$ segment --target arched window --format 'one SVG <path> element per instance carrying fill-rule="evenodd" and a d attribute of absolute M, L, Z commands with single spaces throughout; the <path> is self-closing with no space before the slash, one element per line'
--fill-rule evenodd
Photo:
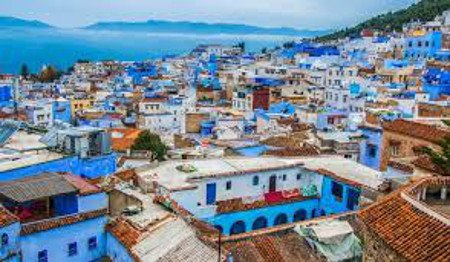
<path fill-rule="evenodd" d="M 2 233 L 1 240 L 2 246 L 8 245 L 9 241 L 9 238 L 7 234 L 5 232 L 3 235 Z"/>
<path fill-rule="evenodd" d="M 294 214 L 293 222 L 294 220 L 294 222 L 301 221 L 305 220 L 307 217 L 307 215 L 306 210 L 302 209 L 299 210 L 297 210 Z"/>
<path fill-rule="evenodd" d="M 253 179 L 253 185 L 256 186 L 259 184 L 259 177 L 258 176 L 254 176 Z"/>
<path fill-rule="evenodd" d="M 236 221 L 238 222 L 235 222 L 232 226 L 230 230 L 230 235 L 239 234 L 244 233 L 245 231 L 245 222 L 241 221 Z"/>
<path fill-rule="evenodd" d="M 214 228 L 215 228 L 221 233 L 223 233 L 223 227 L 219 225 L 215 225 Z"/>
<path fill-rule="evenodd" d="M 267 227 L 268 222 L 266 218 L 262 216 L 262 217 L 257 218 L 253 223 L 252 228 L 254 230 L 265 228 Z"/>
<path fill-rule="evenodd" d="M 287 215 L 282 213 L 280 214 L 275 218 L 274 222 L 274 226 L 283 224 L 287 223 Z"/>

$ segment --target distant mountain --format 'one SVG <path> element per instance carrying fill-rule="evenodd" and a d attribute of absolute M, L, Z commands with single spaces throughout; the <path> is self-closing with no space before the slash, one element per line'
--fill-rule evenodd
<path fill-rule="evenodd" d="M 0 27 L 6 27 L 15 28 L 19 27 L 26 28 L 51 28 L 53 27 L 45 23 L 35 20 L 26 20 L 13 17 L 10 17 L 0 16 Z"/>
<path fill-rule="evenodd" d="M 322 35 L 331 32 L 329 31 L 299 30 L 285 27 L 275 28 L 269 28 L 238 24 L 215 23 L 215 24 L 182 21 L 180 22 L 176 22 L 156 20 L 150 20 L 145 22 L 101 22 L 86 27 L 83 29 L 96 30 L 123 31 L 151 32 L 153 33 L 180 33 L 203 34 L 257 34 L 298 36 L 309 37 Z"/>
<path fill-rule="evenodd" d="M 353 27 L 344 29 L 330 34 L 321 36 L 317 40 L 322 42 L 325 41 L 334 40 L 351 36 L 359 35 L 363 29 L 368 29 L 392 32 L 393 31 L 401 31 L 403 23 L 407 23 L 413 20 L 430 21 L 450 8 L 450 0 L 422 0 L 419 2 L 414 4 L 407 8 L 395 12 L 391 12 L 374 17 Z"/>

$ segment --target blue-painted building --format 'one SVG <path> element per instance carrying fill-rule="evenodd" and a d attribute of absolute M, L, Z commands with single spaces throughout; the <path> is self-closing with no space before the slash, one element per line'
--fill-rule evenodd
<path fill-rule="evenodd" d="M 116 171 L 116 161 L 117 157 L 115 153 L 111 151 L 110 135 L 105 130 L 86 127 L 81 127 L 77 128 L 71 128 L 64 130 L 50 130 L 40 141 L 57 152 L 46 152 L 38 153 L 33 157 L 34 161 L 27 161 L 27 159 L 17 160 L 11 168 L 0 171 L 0 181 L 5 181 L 33 176 L 42 172 L 68 172 L 80 176 L 80 177 L 93 179 L 112 174 Z"/>
<path fill-rule="evenodd" d="M 376 170 L 380 170 L 381 159 L 383 138 L 383 130 L 380 128 L 364 126 L 359 129 L 362 131 L 364 139 L 360 144 L 360 157 L 359 155 L 360 163 L 362 164 Z"/>
<path fill-rule="evenodd" d="M 442 38 L 442 33 L 438 31 L 433 31 L 435 32 L 430 32 L 423 35 L 415 36 L 410 36 L 405 39 L 404 56 L 407 59 L 426 59 L 433 58 L 436 54 L 441 48 Z"/>
<path fill-rule="evenodd" d="M 61 121 L 67 123 L 71 123 L 72 119 L 71 108 L 70 101 L 60 99 L 62 100 L 59 100 L 53 101 L 52 107 L 53 115 L 53 120 L 56 121 Z"/>
<path fill-rule="evenodd" d="M 323 176 L 322 185 L 316 196 L 308 197 L 301 201 L 271 205 L 265 207 L 235 212 L 219 214 L 213 217 L 207 218 L 204 220 L 213 225 L 225 235 L 231 235 L 274 226 L 306 220 L 312 219 L 317 217 L 333 215 L 356 210 L 359 204 L 359 199 L 361 192 L 360 188 L 350 185 L 327 176 Z"/>
<path fill-rule="evenodd" d="M 3 219 L 0 225 L 0 234 L 2 241 L 2 245 L 0 249 L 0 260 L 5 261 L 35 261 L 39 262 L 54 261 L 100 261 L 107 256 L 105 227 L 107 222 L 108 197 L 101 189 L 88 183 L 81 178 L 70 174 L 43 173 L 34 176 L 20 179 L 12 179 L 0 185 L 0 199 L 3 207 L 0 208 L 0 215 Z M 17 193 L 26 190 L 27 194 Z"/>
<path fill-rule="evenodd" d="M 0 86 L 0 107 L 3 107 L 11 105 L 12 99 L 12 87 L 10 86 Z"/>
<path fill-rule="evenodd" d="M 430 95 L 430 100 L 435 100 L 442 95 L 450 95 L 450 71 L 445 69 L 435 68 L 431 67 L 426 70 L 422 78 L 422 90 Z"/>

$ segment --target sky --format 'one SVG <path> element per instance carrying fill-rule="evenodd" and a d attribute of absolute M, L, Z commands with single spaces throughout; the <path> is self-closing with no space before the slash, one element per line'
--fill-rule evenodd
<path fill-rule="evenodd" d="M 13 16 L 24 19 L 39 20 L 60 27 L 80 27 L 101 21 L 145 21 L 151 19 L 155 19 L 175 21 L 190 21 L 214 23 L 219 22 L 248 24 L 269 27 L 279 27 L 283 26 L 301 29 L 335 29 L 351 25 L 381 13 L 406 7 L 416 1 L 412 0 L 0 0 L 0 16 Z"/>

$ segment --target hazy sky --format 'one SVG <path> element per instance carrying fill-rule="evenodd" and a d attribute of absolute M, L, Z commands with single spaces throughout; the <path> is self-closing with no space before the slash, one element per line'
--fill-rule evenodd
<path fill-rule="evenodd" d="M 405 7 L 416 0 L 0 0 L 0 15 L 7 16 L 14 16 L 27 19 L 37 19 L 60 27 L 77 27 L 101 21 L 144 21 L 149 19 L 180 20 L 211 22 L 243 23 L 264 26 L 285 26 L 308 29 L 321 29 L 336 28 L 353 24 L 380 13 Z"/>

